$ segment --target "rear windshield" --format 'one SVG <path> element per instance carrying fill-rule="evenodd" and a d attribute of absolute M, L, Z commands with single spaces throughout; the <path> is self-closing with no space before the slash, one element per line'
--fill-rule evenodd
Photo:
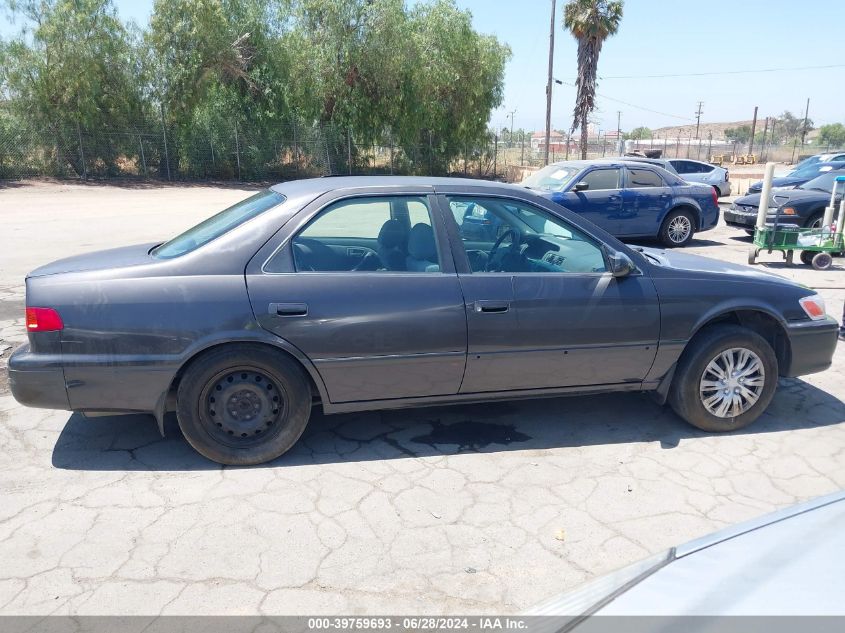
<path fill-rule="evenodd" d="M 285 196 L 270 190 L 264 190 L 222 211 L 152 250 L 151 254 L 160 259 L 168 259 L 180 256 L 192 251 L 224 234 L 269 209 L 276 206 L 285 200 Z"/>

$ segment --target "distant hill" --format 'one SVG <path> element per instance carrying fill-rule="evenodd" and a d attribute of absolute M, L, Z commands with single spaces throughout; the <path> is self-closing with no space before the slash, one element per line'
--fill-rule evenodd
<path fill-rule="evenodd" d="M 752 126 L 752 120 L 746 120 L 744 121 L 709 123 L 701 123 L 699 131 L 699 138 L 704 139 L 708 139 L 711 132 L 714 140 L 725 140 L 725 129 L 734 128 L 744 125 Z M 675 138 L 679 136 L 683 139 L 695 134 L 695 123 L 686 125 L 665 127 L 653 130 L 655 138 Z M 763 130 L 765 118 L 757 120 L 757 131 L 759 132 Z"/>

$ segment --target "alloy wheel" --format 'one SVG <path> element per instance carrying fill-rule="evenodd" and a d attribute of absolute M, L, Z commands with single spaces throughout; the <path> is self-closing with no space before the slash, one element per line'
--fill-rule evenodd
<path fill-rule="evenodd" d="M 678 215 L 670 220 L 667 233 L 670 240 L 676 244 L 680 244 L 687 240 L 692 230 L 692 226 L 689 218 L 683 215 Z"/>

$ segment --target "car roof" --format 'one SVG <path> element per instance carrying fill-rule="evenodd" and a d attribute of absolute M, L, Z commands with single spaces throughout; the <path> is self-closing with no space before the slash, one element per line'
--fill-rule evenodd
<path fill-rule="evenodd" d="M 330 176 L 288 181 L 275 184 L 269 189 L 288 196 L 303 195 L 311 195 L 318 196 L 332 191 L 343 190 L 388 187 L 415 187 L 464 186 L 511 189 L 524 192 L 524 187 L 502 182 L 467 178 L 449 177 L 398 176 Z"/>
<path fill-rule="evenodd" d="M 652 161 L 656 159 L 640 159 L 632 157 L 617 157 L 613 158 L 604 158 L 581 160 L 559 161 L 549 165 L 561 166 L 565 166 L 569 165 L 574 166 L 586 167 L 594 165 L 607 166 L 625 166 L 631 163 L 640 164 L 647 161 Z M 662 167 L 659 163 L 654 163 L 653 166 Z"/>

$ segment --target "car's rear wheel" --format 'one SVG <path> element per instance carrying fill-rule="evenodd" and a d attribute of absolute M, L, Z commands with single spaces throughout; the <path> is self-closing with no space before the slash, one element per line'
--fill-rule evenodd
<path fill-rule="evenodd" d="M 259 345 L 236 345 L 214 350 L 194 361 L 184 373 L 177 390 L 177 405 L 179 425 L 186 439 L 200 454 L 218 463 L 232 465 L 254 465 L 275 459 L 291 448 L 302 434 L 310 417 L 311 403 L 310 385 L 299 366 L 284 354 Z"/>
<path fill-rule="evenodd" d="M 669 213 L 664 220 L 659 233 L 659 237 L 662 243 L 668 247 L 681 247 L 686 245 L 692 240 L 695 226 L 695 222 L 694 218 L 690 212 L 683 210 L 677 210 Z"/>
<path fill-rule="evenodd" d="M 697 428 L 711 432 L 725 432 L 742 428 L 756 420 L 768 406 L 776 389 L 778 377 L 778 366 L 775 354 L 768 342 L 755 332 L 739 326 L 726 324 L 709 327 L 697 334 L 684 352 L 676 370 L 669 396 L 669 403 L 678 415 Z"/>

